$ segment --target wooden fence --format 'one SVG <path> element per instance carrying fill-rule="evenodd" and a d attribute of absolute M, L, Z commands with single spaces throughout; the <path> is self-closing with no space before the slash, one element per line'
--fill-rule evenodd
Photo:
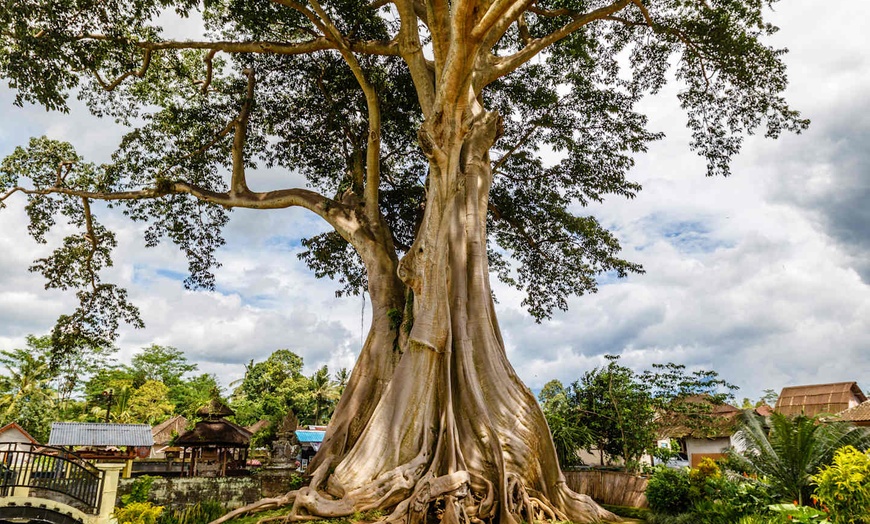
<path fill-rule="evenodd" d="M 648 478 L 622 472 L 590 470 L 591 471 L 568 471 L 564 472 L 568 486 L 575 492 L 586 494 L 599 503 L 614 505 L 636 507 L 649 507 L 645 494 Z"/>

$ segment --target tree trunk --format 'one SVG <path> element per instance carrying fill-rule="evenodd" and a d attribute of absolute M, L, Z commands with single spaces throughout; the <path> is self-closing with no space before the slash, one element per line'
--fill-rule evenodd
<path fill-rule="evenodd" d="M 388 512 L 390 522 L 422 523 L 434 514 L 445 524 L 488 521 L 506 523 L 541 520 L 569 520 L 580 523 L 619 519 L 590 500 L 567 489 L 544 416 L 530 390 L 524 386 L 508 362 L 492 302 L 486 247 L 486 212 L 492 178 L 489 151 L 499 132 L 499 116 L 479 110 L 461 120 L 432 118 L 421 130 L 421 144 L 431 160 L 426 212 L 416 241 L 399 266 L 398 274 L 413 293 L 413 326 L 406 338 L 391 325 L 379 301 L 389 294 L 369 280 L 376 311 L 371 332 L 334 417 L 323 446 L 312 463 L 312 483 L 284 500 L 295 504 L 290 518 L 337 517 L 376 509 Z M 394 352 L 396 337 L 401 338 L 401 353 Z"/>

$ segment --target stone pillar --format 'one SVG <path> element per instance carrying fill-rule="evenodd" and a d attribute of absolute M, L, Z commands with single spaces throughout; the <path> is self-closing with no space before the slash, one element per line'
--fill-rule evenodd
<path fill-rule="evenodd" d="M 24 455 L 19 455 L 18 469 L 15 481 L 16 485 L 13 490 L 12 496 L 25 498 L 29 497 L 31 476 L 33 468 L 32 459 L 33 455 Z"/>
<path fill-rule="evenodd" d="M 120 474 L 122 469 L 124 469 L 124 464 L 118 463 L 98 463 L 94 465 L 103 473 L 102 491 L 98 516 L 98 523 L 105 524 L 111 522 L 113 510 L 114 511 L 118 488 Z"/>

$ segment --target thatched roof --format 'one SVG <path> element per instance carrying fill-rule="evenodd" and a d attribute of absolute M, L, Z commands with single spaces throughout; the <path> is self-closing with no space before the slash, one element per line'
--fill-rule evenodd
<path fill-rule="evenodd" d="M 167 445 L 172 439 L 173 433 L 180 435 L 185 432 L 188 422 L 186 418 L 180 415 L 177 415 L 152 428 L 152 434 L 155 445 Z"/>
<path fill-rule="evenodd" d="M 838 413 L 851 407 L 849 403 L 861 403 L 868 400 L 864 394 L 854 381 L 836 383 L 789 387 L 783 388 L 775 407 L 776 411 L 789 416 L 801 414 L 811 417 L 821 414 L 829 414 Z"/>
<path fill-rule="evenodd" d="M 219 399 L 212 399 L 209 403 L 203 406 L 196 411 L 196 415 L 203 418 L 216 419 L 234 415 L 234 411 Z"/>
<path fill-rule="evenodd" d="M 175 445 L 179 447 L 248 447 L 250 443 L 251 433 L 243 427 L 223 419 L 198 421 L 192 430 L 185 432 L 176 439 Z"/>

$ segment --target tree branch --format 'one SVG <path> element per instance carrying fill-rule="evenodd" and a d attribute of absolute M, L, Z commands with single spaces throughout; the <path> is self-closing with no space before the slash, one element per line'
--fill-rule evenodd
<path fill-rule="evenodd" d="M 247 127 L 254 98 L 255 92 L 255 74 L 252 68 L 244 69 L 244 73 L 248 78 L 244 101 L 239 116 L 235 121 L 234 128 L 234 137 L 232 149 L 232 175 L 230 187 L 231 194 L 243 194 L 249 190 L 246 183 L 244 149 L 247 137 Z"/>
<path fill-rule="evenodd" d="M 135 76 L 138 78 L 142 78 L 146 73 L 150 64 L 153 50 L 146 48 L 145 47 L 142 65 L 138 70 L 131 70 L 124 73 L 109 83 L 104 82 L 97 71 L 93 69 L 93 74 L 99 84 L 107 91 L 112 91 L 126 79 L 131 76 Z"/>
<path fill-rule="evenodd" d="M 616 2 L 588 13 L 574 16 L 571 21 L 558 30 L 544 37 L 533 40 L 521 50 L 513 55 L 501 58 L 494 58 L 495 64 L 490 70 L 488 75 L 483 78 L 478 89 L 512 72 L 552 44 L 564 38 L 585 25 L 594 21 L 602 19 L 619 11 L 632 2 L 632 0 L 617 0 Z"/>
<path fill-rule="evenodd" d="M 332 40 L 350 68 L 364 94 L 367 104 L 369 127 L 366 152 L 366 181 L 363 198 L 368 204 L 366 211 L 370 218 L 374 219 L 378 218 L 379 205 L 381 127 L 381 115 L 378 95 L 374 87 L 370 82 L 344 36 L 340 32 L 317 0 L 308 0 L 320 20 L 327 38 Z M 293 4 L 292 0 L 274 0 L 281 2 L 287 1 Z"/>
<path fill-rule="evenodd" d="M 398 37 L 398 44 L 401 56 L 409 68 L 424 118 L 429 118 L 433 107 L 435 97 L 434 88 L 434 80 L 424 56 L 417 23 L 418 17 L 416 13 L 415 0 L 394 0 L 399 14 L 401 24 Z"/>

